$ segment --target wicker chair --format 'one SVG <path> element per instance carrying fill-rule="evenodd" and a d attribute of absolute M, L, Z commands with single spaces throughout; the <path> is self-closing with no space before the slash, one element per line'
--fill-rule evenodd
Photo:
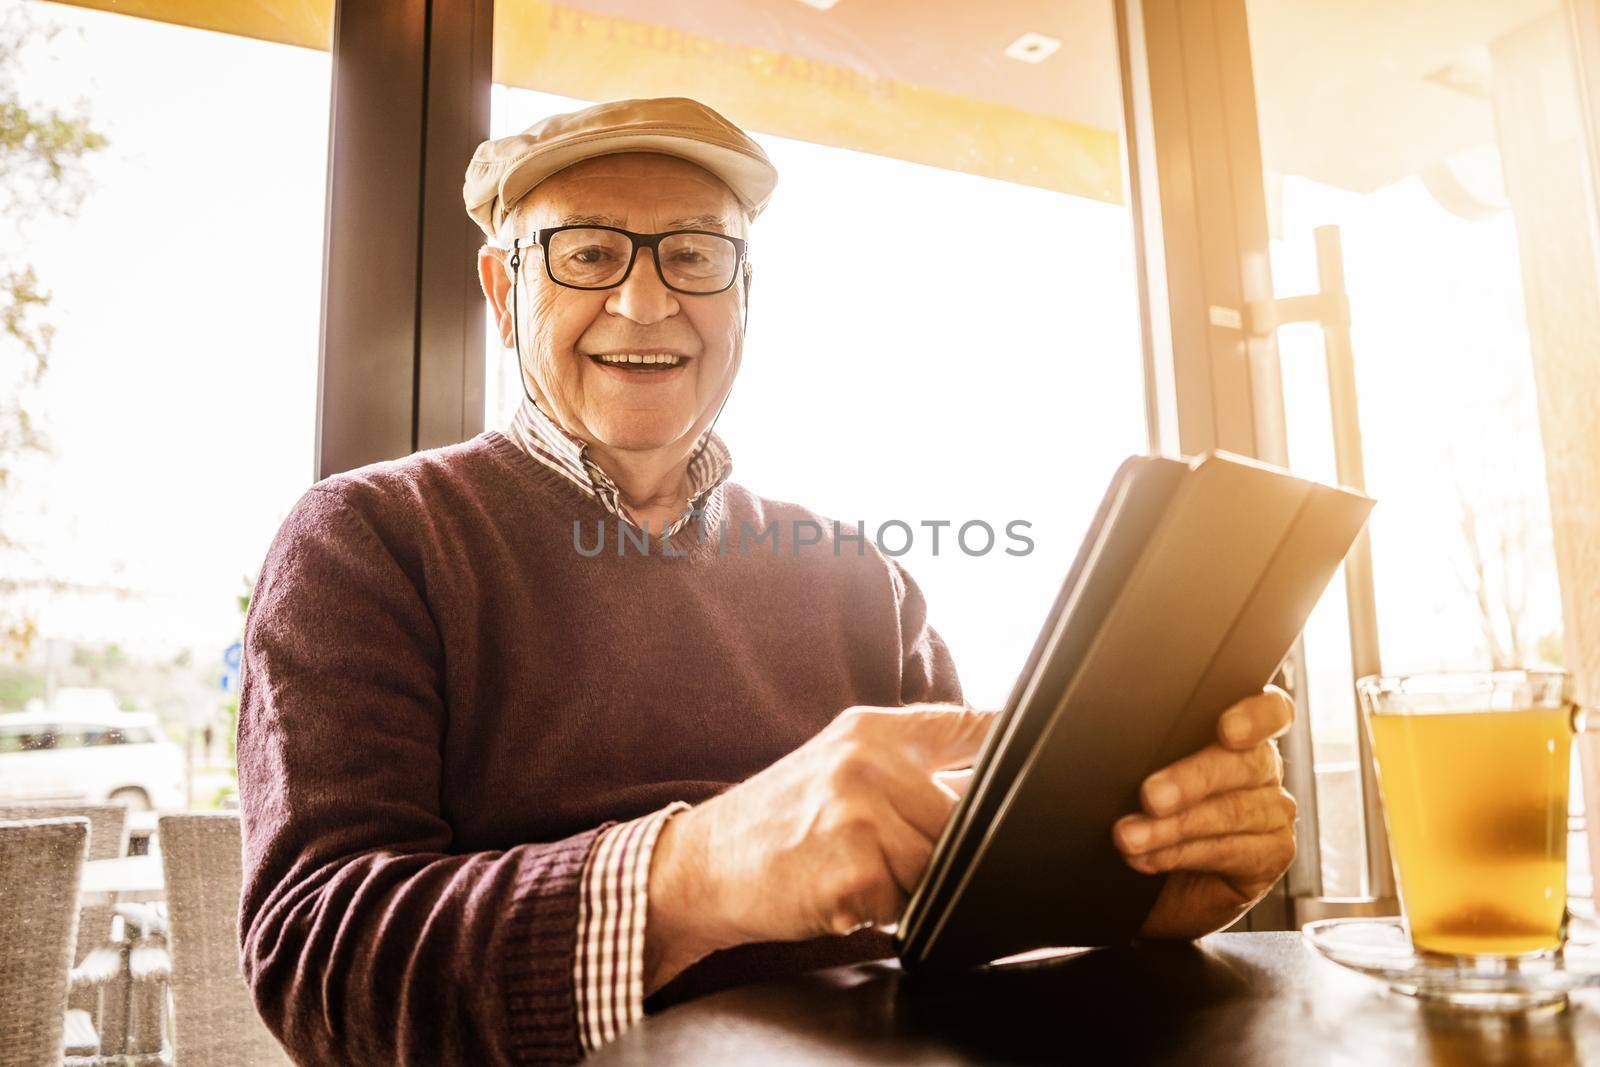
<path fill-rule="evenodd" d="M 241 971 L 236 934 L 242 882 L 240 823 L 237 814 L 164 815 L 159 821 L 168 913 L 174 1033 L 174 1067 L 208 1067 L 219 1064 L 241 1067 L 290 1063 L 259 1017 Z"/>
<path fill-rule="evenodd" d="M 81 817 L 88 820 L 88 860 L 114 859 L 125 854 L 127 839 L 127 807 L 119 803 L 89 803 L 81 800 L 0 802 L 0 820 L 15 821 Z M 126 975 L 119 971 L 108 975 L 99 960 L 89 962 L 69 991 L 69 1008 L 88 1011 L 107 1047 L 120 1047 L 125 1026 Z M 115 909 L 109 904 L 82 908 L 72 963 L 75 968 L 83 968 L 89 955 L 110 942 Z"/>
<path fill-rule="evenodd" d="M 71 818 L 0 823 L 0 900 L 5 902 L 6 919 L 0 923 L 0 1030 L 0 1067 L 31 1067 L 61 1063 L 65 1053 L 66 999 L 78 914 L 76 899 L 90 830 L 86 819 Z M 73 1029 L 81 1031 L 84 1019 L 75 1017 Z"/>

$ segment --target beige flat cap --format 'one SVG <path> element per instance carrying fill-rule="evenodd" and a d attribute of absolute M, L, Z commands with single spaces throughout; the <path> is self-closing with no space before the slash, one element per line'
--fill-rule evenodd
<path fill-rule="evenodd" d="M 467 169 L 463 192 L 467 213 L 492 240 L 511 207 L 545 178 L 585 158 L 625 152 L 655 152 L 683 158 L 704 167 L 728 185 L 752 220 L 764 209 L 777 183 L 777 172 L 760 146 L 739 128 L 710 107 L 685 97 L 617 100 L 545 118 L 518 134 L 481 143 Z"/>

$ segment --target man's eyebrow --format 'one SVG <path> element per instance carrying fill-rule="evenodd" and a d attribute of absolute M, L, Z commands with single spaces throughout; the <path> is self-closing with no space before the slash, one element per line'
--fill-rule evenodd
<path fill-rule="evenodd" d="M 672 220 L 667 224 L 669 228 L 675 228 L 721 230 L 725 231 L 729 228 L 726 217 L 716 214 L 703 214 L 694 216 L 680 218 Z"/>
<path fill-rule="evenodd" d="M 729 227 L 727 218 L 719 214 L 702 214 L 672 219 L 666 225 L 666 229 L 702 229 L 727 231 Z M 608 226 L 624 228 L 622 220 L 614 216 L 602 214 L 572 214 L 561 217 L 555 224 L 562 226 Z"/>

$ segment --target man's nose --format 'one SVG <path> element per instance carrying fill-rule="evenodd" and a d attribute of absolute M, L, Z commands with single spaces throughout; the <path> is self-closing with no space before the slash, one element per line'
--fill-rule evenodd
<path fill-rule="evenodd" d="M 676 295 L 663 284 L 657 272 L 653 252 L 647 248 L 640 248 L 635 262 L 627 278 L 613 292 L 606 302 L 606 310 L 612 314 L 626 317 L 641 324 L 651 324 L 676 314 L 679 309 Z"/>

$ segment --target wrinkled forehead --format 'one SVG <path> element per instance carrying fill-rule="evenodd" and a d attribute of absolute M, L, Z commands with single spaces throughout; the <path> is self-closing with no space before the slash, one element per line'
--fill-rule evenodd
<path fill-rule="evenodd" d="M 512 210 L 509 221 L 518 233 L 546 226 L 581 224 L 611 225 L 642 232 L 681 228 L 715 230 L 744 237 L 748 220 L 732 190 L 718 176 L 690 161 L 654 153 L 622 153 L 583 160 L 552 175 L 529 192 Z"/>

